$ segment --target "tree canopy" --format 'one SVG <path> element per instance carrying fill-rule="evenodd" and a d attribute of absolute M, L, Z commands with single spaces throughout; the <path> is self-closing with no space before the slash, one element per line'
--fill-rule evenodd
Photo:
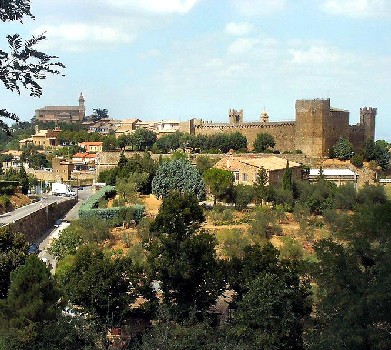
<path fill-rule="evenodd" d="M 42 95 L 42 88 L 38 81 L 46 78 L 48 74 L 56 75 L 61 73 L 61 68 L 66 68 L 62 63 L 53 61 L 58 57 L 49 55 L 36 49 L 37 45 L 46 39 L 45 35 L 33 36 L 24 42 L 19 34 L 13 34 L 6 37 L 8 46 L 10 50 L 9 52 L 0 49 L 0 79 L 6 89 L 16 92 L 20 95 L 21 87 L 29 90 L 30 96 L 39 97 Z M 10 0 L 1 1 L 0 12 L 0 19 L 2 22 L 13 21 L 22 21 L 24 17 L 34 18 L 30 11 L 30 0 L 20 0 L 16 1 Z M 5 117 L 17 121 L 19 120 L 16 114 L 0 108 L 0 117 Z M 0 127 L 4 130 L 9 130 L 7 125 L 4 121 L 0 120 Z"/>
<path fill-rule="evenodd" d="M 178 159 L 165 162 L 159 166 L 155 176 L 152 181 L 152 193 L 159 197 L 167 197 L 171 191 L 177 190 L 184 194 L 187 192 L 194 194 L 201 201 L 205 195 L 205 186 L 202 178 L 197 169 L 190 164 L 187 160 Z"/>
<path fill-rule="evenodd" d="M 275 144 L 275 140 L 273 136 L 271 134 L 267 133 L 259 133 L 256 137 L 256 138 L 253 145 L 254 149 L 254 151 L 260 153 L 264 152 L 270 148 L 274 148 Z"/>

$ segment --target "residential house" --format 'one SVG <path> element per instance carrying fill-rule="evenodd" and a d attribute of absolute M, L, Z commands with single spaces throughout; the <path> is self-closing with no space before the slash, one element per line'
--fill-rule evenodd
<path fill-rule="evenodd" d="M 262 168 L 266 170 L 268 177 L 268 183 L 273 185 L 281 183 L 288 162 L 286 159 L 274 156 L 231 156 L 231 155 L 223 158 L 214 165 L 215 168 L 226 170 L 233 172 L 236 186 L 238 184 L 251 185 L 256 181 L 259 172 Z M 301 179 L 302 173 L 301 163 L 289 162 L 289 167 L 292 171 L 292 179 Z"/>
<path fill-rule="evenodd" d="M 90 170 L 92 167 L 94 170 L 97 156 L 95 153 L 89 153 L 85 152 L 87 153 L 76 153 L 72 158 L 72 162 L 75 166 L 75 170 Z"/>
<path fill-rule="evenodd" d="M 58 128 L 45 130 L 40 130 L 38 126 L 36 124 L 35 129 L 35 134 L 33 135 L 29 138 L 20 140 L 19 143 L 20 148 L 27 145 L 28 144 L 33 144 L 38 147 L 43 147 L 41 148 L 47 149 L 54 148 L 58 146 L 58 135 L 61 131 L 62 130 Z"/>
<path fill-rule="evenodd" d="M 79 143 L 80 148 L 81 146 L 86 152 L 87 153 L 93 153 L 102 152 L 103 146 L 103 142 L 83 142 Z"/>

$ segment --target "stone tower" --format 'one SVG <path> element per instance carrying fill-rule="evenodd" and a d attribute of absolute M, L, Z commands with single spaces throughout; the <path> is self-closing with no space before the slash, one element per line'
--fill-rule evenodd
<path fill-rule="evenodd" d="M 238 124 L 243 123 L 243 109 L 242 109 L 238 111 L 234 109 L 229 109 L 229 123 L 232 124 Z"/>
<path fill-rule="evenodd" d="M 269 121 L 269 116 L 266 110 L 264 109 L 262 113 L 261 112 L 260 121 L 262 123 L 268 123 Z"/>
<path fill-rule="evenodd" d="M 79 119 L 80 121 L 84 119 L 85 117 L 85 100 L 81 91 L 79 99 Z"/>
<path fill-rule="evenodd" d="M 316 99 L 312 100 L 297 100 L 295 105 L 296 113 L 295 147 L 297 149 L 310 156 L 321 157 L 328 155 L 328 148 L 325 142 L 325 133 L 328 126 L 328 122 L 330 111 L 330 99 Z"/>
<path fill-rule="evenodd" d="M 373 141 L 374 141 L 375 137 L 375 118 L 377 114 L 377 108 L 367 107 L 363 107 L 365 108 L 360 108 L 360 123 L 364 128 L 364 142 L 369 139 Z"/>

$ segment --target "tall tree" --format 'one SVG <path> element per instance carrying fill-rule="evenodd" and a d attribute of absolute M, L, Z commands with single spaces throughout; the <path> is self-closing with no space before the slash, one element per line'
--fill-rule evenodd
<path fill-rule="evenodd" d="M 20 179 L 19 181 L 20 185 L 22 194 L 27 195 L 29 190 L 29 179 L 23 165 L 22 166 L 21 164 L 19 173 Z"/>
<path fill-rule="evenodd" d="M 256 137 L 256 138 L 253 145 L 254 149 L 254 151 L 260 153 L 264 152 L 270 148 L 274 148 L 275 144 L 275 140 L 273 136 L 271 134 L 267 133 L 259 133 Z"/>
<path fill-rule="evenodd" d="M 333 147 L 333 156 L 341 160 L 345 160 L 350 159 L 353 155 L 353 147 L 351 143 L 346 139 L 341 136 L 337 142 Z"/>
<path fill-rule="evenodd" d="M 130 260 L 122 257 L 115 257 L 107 256 L 102 250 L 95 246 L 91 245 L 79 247 L 76 253 L 73 264 L 65 269 L 59 277 L 62 286 L 66 295 L 69 299 L 71 303 L 82 306 L 84 310 L 97 316 L 103 324 L 118 324 L 129 309 L 129 304 L 135 300 L 134 288 L 137 284 L 134 278 L 136 274 L 131 264 Z"/>
<path fill-rule="evenodd" d="M 29 349 L 44 326 L 46 322 L 56 320 L 60 311 L 60 307 L 59 303 L 60 295 L 59 291 L 56 286 L 54 279 L 44 263 L 35 255 L 30 255 L 27 259 L 25 264 L 17 268 L 11 275 L 11 282 L 7 298 L 0 304 L 1 314 L 1 325 L 2 331 L 0 334 L 4 334 L 8 343 L 13 344 L 8 348 Z M 19 344 L 18 347 L 12 347 L 15 343 Z"/>
<path fill-rule="evenodd" d="M 203 177 L 205 182 L 214 198 L 214 205 L 216 205 L 217 199 L 221 199 L 228 195 L 233 188 L 234 180 L 233 172 L 226 170 L 214 168 L 210 168 L 204 172 Z"/>
<path fill-rule="evenodd" d="M 97 109 L 93 109 L 93 112 L 92 117 L 93 121 L 97 121 L 101 119 L 107 118 L 109 117 L 107 109 L 95 108 Z"/>
<path fill-rule="evenodd" d="M 152 181 L 152 191 L 156 196 L 164 198 L 169 195 L 172 191 L 176 190 L 182 193 L 188 192 L 194 194 L 201 201 L 205 195 L 205 187 L 204 182 L 198 170 L 194 167 L 186 160 L 178 160 L 180 159 L 166 162 L 159 166 L 155 176 Z"/>
<path fill-rule="evenodd" d="M 223 284 L 216 256 L 215 248 L 217 243 L 214 236 L 204 231 L 196 232 L 204 217 L 201 209 L 195 196 L 187 195 L 183 196 L 177 192 L 165 198 L 155 222 L 152 226 L 153 230 L 160 232 L 148 248 L 150 253 L 148 257 L 152 272 L 151 279 L 159 281 L 159 288 L 163 293 L 163 302 L 171 310 L 173 318 L 185 319 L 193 312 L 202 314 L 215 302 L 217 297 L 222 291 Z"/>
<path fill-rule="evenodd" d="M 10 230 L 9 227 L 2 227 L 0 230 L 0 268 L 1 272 L 0 277 L 0 299 L 6 298 L 8 293 L 8 289 L 10 284 L 10 276 L 11 272 L 17 268 L 18 266 L 23 265 L 28 255 L 28 243 L 26 242 L 25 235 L 19 233 L 15 233 Z"/>
<path fill-rule="evenodd" d="M 315 248 L 319 264 L 315 265 L 314 273 L 315 281 L 319 289 L 319 298 L 316 307 L 316 321 L 312 330 L 310 340 L 313 349 L 389 349 L 391 345 L 391 317 L 388 311 L 391 306 L 391 294 L 389 286 L 391 282 L 391 245 L 390 234 L 391 226 L 389 218 L 391 203 L 387 202 L 383 204 L 367 204 L 359 207 L 350 219 L 350 226 L 339 230 L 335 234 L 343 239 L 343 243 L 330 239 L 320 241 L 316 244 Z"/>
<path fill-rule="evenodd" d="M 267 199 L 268 193 L 268 175 L 266 170 L 262 167 L 261 168 L 258 172 L 256 178 L 256 180 L 253 185 L 254 189 L 254 194 L 256 202 L 259 203 L 263 204 L 263 202 Z"/>
<path fill-rule="evenodd" d="M 17 92 L 19 94 L 22 87 L 30 91 L 30 96 L 39 97 L 42 95 L 42 88 L 38 82 L 42 79 L 45 79 L 48 74 L 60 75 L 60 69 L 65 67 L 62 63 L 52 61 L 58 57 L 48 55 L 43 52 L 37 50 L 35 47 L 47 38 L 43 35 L 34 36 L 24 42 L 18 33 L 11 35 L 7 35 L 7 40 L 10 52 L 0 50 L 0 80 L 8 90 Z M 0 18 L 1 22 L 14 21 L 22 22 L 23 18 L 27 17 L 34 18 L 30 11 L 30 0 L 3 0 L 0 6 Z M 0 109 L 0 117 L 5 117 L 17 121 L 19 120 L 16 114 L 8 111 L 5 109 Z M 4 121 L 0 120 L 0 128 L 7 131 L 9 130 L 7 125 Z"/>

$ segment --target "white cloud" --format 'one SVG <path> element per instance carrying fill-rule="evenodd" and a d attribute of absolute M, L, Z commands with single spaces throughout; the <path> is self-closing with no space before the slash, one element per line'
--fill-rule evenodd
<path fill-rule="evenodd" d="M 226 29 L 225 27 L 227 33 L 232 35 L 241 36 L 248 34 L 252 31 L 252 25 L 249 23 L 243 22 L 237 23 L 231 22 L 226 25 Z"/>
<path fill-rule="evenodd" d="M 231 0 L 235 8 L 242 14 L 247 16 L 268 15 L 284 10 L 286 5 L 286 0 Z"/>
<path fill-rule="evenodd" d="M 322 5 L 322 9 L 325 11 L 335 15 L 341 15 L 349 17 L 365 18 L 390 16 L 391 12 L 391 4 L 390 0 L 325 0 Z"/>
<path fill-rule="evenodd" d="M 168 14 L 173 13 L 184 14 L 188 12 L 196 5 L 199 0 L 101 0 L 106 4 L 126 11 L 129 10 L 141 10 L 147 12 L 160 14 Z"/>
<path fill-rule="evenodd" d="M 316 64 L 333 63 L 340 62 L 345 59 L 347 59 L 347 57 L 337 49 L 333 47 L 329 47 L 324 45 L 315 45 L 305 49 L 289 49 L 289 54 L 290 52 L 292 58 L 291 62 L 295 64 Z"/>
<path fill-rule="evenodd" d="M 109 26 L 97 25 L 90 25 L 82 23 L 76 23 L 72 24 L 64 24 L 56 26 L 54 25 L 41 26 L 32 33 L 36 35 L 44 32 L 49 40 L 45 41 L 45 45 L 49 45 L 66 51 L 84 51 L 95 46 L 111 44 L 113 45 L 130 43 L 134 40 L 135 36 L 119 28 Z"/>
<path fill-rule="evenodd" d="M 256 46 L 256 45 L 260 43 L 260 39 L 252 38 L 239 38 L 229 45 L 228 49 L 228 53 L 232 55 L 240 55 L 247 54 L 253 50 Z"/>

